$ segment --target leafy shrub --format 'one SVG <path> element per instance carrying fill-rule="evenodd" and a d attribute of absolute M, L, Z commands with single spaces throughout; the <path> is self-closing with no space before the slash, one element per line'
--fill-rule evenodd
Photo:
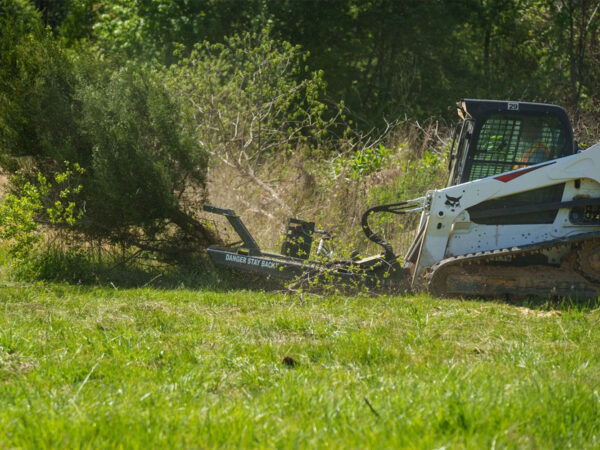
<path fill-rule="evenodd" d="M 48 239 L 45 233 L 49 226 L 61 224 L 72 228 L 81 218 L 84 212 L 77 202 L 83 186 L 72 182 L 78 174 L 83 174 L 83 169 L 76 164 L 72 165 L 67 163 L 64 171 L 54 174 L 51 184 L 42 174 L 38 173 L 36 182 L 27 181 L 19 177 L 15 179 L 19 186 L 5 195 L 4 201 L 0 206 L 0 237 L 7 247 L 9 253 L 13 258 L 13 268 L 21 275 L 29 273 L 37 267 L 47 252 Z M 46 207 L 44 201 L 49 203 Z"/>
<path fill-rule="evenodd" d="M 376 148 L 367 148 L 357 150 L 350 155 L 337 158 L 337 166 L 338 172 L 346 167 L 351 178 L 358 179 L 375 172 L 379 171 L 386 166 L 393 151 L 381 144 Z"/>
<path fill-rule="evenodd" d="M 107 82 L 95 80 L 78 90 L 82 115 L 79 124 L 89 140 L 94 143 L 90 153 L 90 178 L 85 185 L 89 207 L 83 224 L 87 233 L 97 236 L 134 242 L 153 239 L 165 231 L 168 224 L 174 224 L 205 243 L 210 241 L 210 234 L 186 212 L 180 199 L 191 186 L 203 187 L 207 161 L 206 154 L 195 138 L 193 127 L 178 104 L 164 89 L 155 73 L 141 71 L 134 67 L 126 67 L 111 74 Z"/>
<path fill-rule="evenodd" d="M 27 257 L 33 248 L 38 244 L 42 237 L 38 229 L 37 215 L 43 210 L 41 196 L 46 193 L 45 180 L 40 174 L 40 185 L 36 186 L 28 182 L 22 186 L 21 191 L 18 195 L 11 193 L 6 194 L 4 201 L 0 207 L 0 238 L 4 241 L 8 241 L 10 244 L 9 250 L 12 255 L 21 258 Z"/>

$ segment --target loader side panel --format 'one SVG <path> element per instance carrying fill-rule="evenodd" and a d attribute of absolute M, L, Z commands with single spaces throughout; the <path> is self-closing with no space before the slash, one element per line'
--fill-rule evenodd
<path fill-rule="evenodd" d="M 467 209 L 472 222 L 485 225 L 510 225 L 533 224 L 553 224 L 559 209 L 531 212 L 528 211 L 530 205 L 539 204 L 560 202 L 564 193 L 565 183 L 554 185 L 515 194 L 486 201 Z M 509 208 L 514 209 L 521 206 L 523 211 L 508 215 L 503 212 Z"/>

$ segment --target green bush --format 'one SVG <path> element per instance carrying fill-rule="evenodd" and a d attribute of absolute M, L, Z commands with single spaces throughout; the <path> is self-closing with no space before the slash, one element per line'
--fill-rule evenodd
<path fill-rule="evenodd" d="M 47 185 L 44 177 L 40 175 L 40 184 L 37 186 L 31 183 L 27 182 L 23 185 L 18 195 L 11 193 L 6 194 L 4 201 L 0 206 L 0 238 L 4 241 L 9 241 L 9 251 L 12 256 L 23 259 L 28 257 L 30 253 L 38 244 L 42 238 L 41 234 L 38 227 L 38 215 L 43 209 L 41 198 L 47 191 Z"/>
<path fill-rule="evenodd" d="M 84 171 L 79 165 L 66 163 L 66 169 L 59 173 L 55 173 L 50 183 L 42 174 L 38 173 L 36 182 L 25 181 L 22 177 L 16 176 L 14 192 L 7 193 L 0 207 L 0 238 L 12 259 L 12 266 L 18 275 L 33 278 L 30 273 L 37 272 L 41 261 L 45 259 L 50 248 L 50 237 L 45 234 L 49 228 L 60 224 L 69 227 L 74 227 L 83 215 L 83 211 L 78 202 L 78 197 L 82 190 L 82 185 L 77 183 L 77 175 L 82 175 Z M 50 202 L 50 206 L 44 207 L 43 199 Z"/>
<path fill-rule="evenodd" d="M 348 156 L 346 155 L 336 158 L 338 172 L 345 169 L 348 170 L 349 176 L 353 179 L 359 179 L 365 176 L 380 170 L 388 164 L 393 151 L 381 144 L 376 148 L 369 148 L 357 150 Z"/>
<path fill-rule="evenodd" d="M 155 73 L 142 71 L 134 67 L 126 67 L 111 74 L 108 80 L 96 80 L 80 88 L 77 95 L 82 107 L 79 125 L 92 144 L 89 167 L 91 175 L 86 184 L 86 196 L 89 200 L 86 216 L 82 223 L 87 233 L 116 240 L 126 238 L 134 241 L 153 239 L 165 230 L 171 222 L 188 232 L 195 223 L 186 213 L 181 198 L 191 186 L 203 187 L 207 161 L 206 154 L 195 138 L 193 127 L 178 104 L 162 86 Z M 203 236 L 205 244 L 208 240 L 207 234 Z M 198 225 L 198 231 L 205 231 Z"/>
<path fill-rule="evenodd" d="M 186 194 L 191 190 L 200 194 L 194 200 L 201 203 L 208 157 L 196 138 L 194 124 L 179 100 L 167 91 L 157 73 L 132 64 L 116 69 L 108 59 L 98 61 L 91 52 L 67 50 L 41 25 L 17 28 L 5 19 L 0 32 L 0 47 L 7 50 L 0 54 L 0 165 L 8 172 L 33 184 L 39 172 L 48 180 L 60 169 L 63 161 L 70 161 L 83 170 L 76 175 L 85 188 L 77 193 L 86 214 L 73 225 L 64 220 L 51 220 L 48 226 L 58 229 L 70 229 L 89 239 L 139 246 L 160 252 L 169 247 L 169 257 L 177 256 L 177 249 L 201 248 L 214 241 L 213 235 L 196 219 L 186 203 L 191 197 Z M 54 192 L 39 192 L 39 200 L 45 209 L 54 207 Z M 70 213 L 68 203 L 63 211 L 57 211 L 56 219 Z"/>
<path fill-rule="evenodd" d="M 195 117 L 200 138 L 212 154 L 231 164 L 255 167 L 265 157 L 307 145 L 318 146 L 327 133 L 333 121 L 325 118 L 327 107 L 321 99 L 325 88 L 321 72 L 303 73 L 306 54 L 301 52 L 300 47 L 272 39 L 267 28 L 260 33 L 246 33 L 228 38 L 224 44 L 197 44 L 188 58 L 183 58 L 165 74 L 167 81 L 176 94 L 188 100 L 187 104 Z"/>

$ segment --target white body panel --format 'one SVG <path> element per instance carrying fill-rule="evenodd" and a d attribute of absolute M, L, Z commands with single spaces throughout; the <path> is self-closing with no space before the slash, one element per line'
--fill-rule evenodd
<path fill-rule="evenodd" d="M 593 198 L 600 198 L 600 143 L 577 154 L 511 172 L 520 175 L 508 181 L 500 181 L 498 175 L 427 193 L 430 200 L 429 208 L 423 214 L 427 224 L 416 271 L 417 277 L 425 269 L 448 257 L 490 250 L 507 248 L 551 240 L 565 236 L 600 230 L 599 225 L 573 225 L 569 219 L 569 209 L 561 208 L 552 224 L 526 225 L 481 225 L 470 221 L 467 209 L 484 201 L 558 184 L 566 183 L 562 201 L 571 201 L 576 196 L 586 195 Z M 575 180 L 580 180 L 577 189 Z"/>

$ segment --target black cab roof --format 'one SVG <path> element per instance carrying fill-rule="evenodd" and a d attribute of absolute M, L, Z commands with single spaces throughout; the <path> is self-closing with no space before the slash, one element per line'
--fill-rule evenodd
<path fill-rule="evenodd" d="M 571 131 L 572 127 L 567 113 L 564 108 L 557 105 L 540 103 L 509 101 L 490 100 L 476 99 L 464 99 L 457 103 L 458 111 L 459 116 L 463 119 L 471 117 L 477 119 L 485 118 L 492 113 L 503 112 L 509 112 L 551 116 L 556 117 L 562 122 L 566 124 Z"/>

